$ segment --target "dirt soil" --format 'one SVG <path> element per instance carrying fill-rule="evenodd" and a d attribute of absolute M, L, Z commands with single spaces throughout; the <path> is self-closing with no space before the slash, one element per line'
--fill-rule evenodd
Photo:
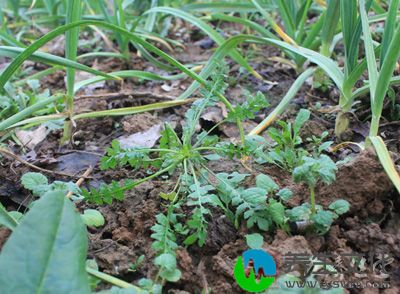
<path fill-rule="evenodd" d="M 276 256 L 282 256 L 288 253 L 299 253 L 318 254 L 327 252 L 332 254 L 357 253 L 367 256 L 371 254 L 388 254 L 394 257 L 391 279 L 393 288 L 385 290 L 352 290 L 348 293 L 400 293 L 400 198 L 372 151 L 359 152 L 348 147 L 331 156 L 337 161 L 349 155 L 352 160 L 340 166 L 335 184 L 317 187 L 318 203 L 326 207 L 335 199 L 347 199 L 351 205 L 350 211 L 338 219 L 327 234 L 323 236 L 306 233 L 288 235 L 282 231 L 263 233 L 265 242 L 263 247 Z M 173 186 L 173 178 L 165 180 L 160 178 L 143 184 L 128 192 L 123 202 L 115 202 L 111 205 L 97 206 L 77 203 L 80 210 L 90 207 L 99 209 L 106 219 L 106 224 L 100 228 L 89 228 L 89 248 L 88 257 L 96 260 L 101 270 L 132 283 L 143 277 L 153 278 L 157 269 L 153 266 L 154 252 L 150 246 L 152 241 L 150 228 L 154 225 L 156 214 L 165 210 L 165 204 L 159 196 L 160 192 L 168 192 Z M 79 175 L 90 165 L 96 164 L 112 140 L 120 136 L 146 131 L 157 123 L 166 121 L 173 122 L 179 130 L 187 106 L 136 115 L 123 118 L 107 118 L 79 121 L 73 137 L 73 145 L 59 149 L 60 131 L 54 131 L 31 151 L 35 155 L 27 161 L 44 168 L 72 173 Z M 207 242 L 201 249 L 196 245 L 179 249 L 177 260 L 183 275 L 180 281 L 166 286 L 166 293 L 199 293 L 204 289 L 211 289 L 213 293 L 242 293 L 234 281 L 232 274 L 235 260 L 246 248 L 244 235 L 250 232 L 243 225 L 238 231 L 221 212 L 216 211 L 210 219 Z M 255 69 L 275 85 L 257 80 L 236 70 L 231 62 L 231 76 L 237 78 L 237 82 L 228 93 L 229 100 L 236 102 L 243 101 L 244 97 L 239 92 L 240 87 L 248 87 L 253 91 L 264 92 L 274 107 L 294 81 L 296 73 L 287 67 L 268 60 L 276 51 L 265 48 L 261 57 L 264 62 L 255 63 Z M 337 95 L 333 92 L 322 93 L 311 89 L 310 85 L 305 85 L 282 118 L 292 120 L 298 108 L 309 107 L 312 111 L 312 118 L 305 129 L 304 137 L 328 130 L 333 141 L 334 116 L 312 108 L 316 101 L 322 102 L 322 107 L 328 107 L 336 104 Z M 2 158 L 0 172 L 0 200 L 7 208 L 24 210 L 30 198 L 29 192 L 20 187 L 20 178 L 29 168 L 9 158 Z M 189 85 L 190 81 L 186 80 L 170 86 L 172 90 L 168 93 L 162 89 L 163 82 L 127 82 L 122 87 L 114 82 L 105 82 L 104 89 L 94 90 L 94 94 L 139 91 L 167 96 L 176 96 Z M 253 180 L 258 173 L 268 174 L 282 186 L 290 188 L 295 194 L 289 205 L 294 206 L 308 201 L 308 192 L 305 186 L 295 184 L 287 173 L 272 165 L 258 165 L 249 163 Z M 88 109 L 102 110 L 106 108 L 139 105 L 154 102 L 154 99 L 136 99 L 128 96 L 122 99 L 110 101 L 106 99 L 85 99 L 77 102 L 77 108 L 81 111 Z M 102 172 L 96 165 L 90 185 L 96 186 L 100 183 L 128 178 L 137 179 L 144 176 L 145 172 L 126 169 Z M 215 172 L 248 171 L 237 161 L 223 161 L 209 164 Z M 193 44 L 196 50 L 183 52 L 180 59 L 193 61 L 191 54 L 205 57 L 196 61 L 207 59 L 211 49 L 204 50 Z M 54 88 L 63 87 L 63 76 L 56 72 L 50 79 Z M 129 272 L 129 268 L 144 253 L 145 260 L 136 272 Z M 0 228 L 0 248 L 11 233 L 6 228 Z M 124 68 L 123 64 L 115 65 L 116 60 L 109 59 L 98 66 Z M 249 124 L 255 125 L 268 114 L 272 107 L 266 111 L 259 113 L 254 121 Z M 219 133 L 228 139 L 237 132 L 220 128 Z M 148 63 L 134 63 L 133 69 L 149 69 Z M 388 136 L 399 134 L 389 125 L 384 128 Z M 399 157 L 398 146 L 391 144 L 394 158 Z M 360 135 L 360 127 L 354 127 L 353 139 Z M 49 175 L 54 180 L 72 180 L 69 178 Z M 380 279 L 371 273 L 361 279 Z M 22 150 L 10 145 L 15 152 L 22 155 Z M 399 137 L 386 137 L 390 141 Z"/>

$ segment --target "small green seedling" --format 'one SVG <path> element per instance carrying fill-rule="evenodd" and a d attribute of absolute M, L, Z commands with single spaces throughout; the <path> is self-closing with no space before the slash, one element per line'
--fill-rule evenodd
<path fill-rule="evenodd" d="M 215 93 L 221 93 L 225 91 L 224 75 L 220 74 L 213 77 L 212 91 L 201 91 L 205 98 L 195 101 L 186 114 L 181 137 L 177 134 L 172 126 L 167 123 L 161 137 L 159 147 L 155 148 L 134 147 L 127 149 L 122 149 L 118 141 L 114 141 L 101 161 L 101 168 L 106 169 L 120 167 L 127 165 L 135 169 L 142 168 L 153 172 L 151 175 L 137 181 L 128 180 L 123 183 L 113 182 L 108 185 L 103 184 L 98 190 L 87 191 L 83 189 L 83 194 L 87 201 L 99 204 L 110 203 L 114 200 L 122 200 L 125 191 L 153 178 L 178 172 L 178 178 L 174 190 L 159 195 L 171 204 L 180 203 L 189 207 L 192 213 L 185 226 L 191 232 L 184 241 L 185 246 L 197 242 L 200 246 L 204 245 L 207 233 L 208 221 L 212 207 L 222 209 L 227 215 L 231 215 L 229 205 L 237 206 L 248 201 L 238 199 L 233 203 L 221 201 L 220 195 L 215 193 L 216 188 L 208 175 L 215 176 L 213 172 L 207 168 L 207 161 L 225 157 L 241 157 L 250 151 L 246 140 L 244 145 L 237 145 L 230 142 L 222 142 L 217 136 L 209 134 L 222 123 L 253 118 L 255 112 L 266 106 L 265 97 L 259 93 L 254 97 L 250 95 L 246 102 L 235 107 L 233 111 L 228 113 L 227 118 L 218 123 L 212 130 L 196 133 L 196 128 L 202 113 L 207 107 L 215 105 L 219 100 Z M 267 189 L 258 189 L 256 199 L 252 207 L 241 207 L 243 213 L 246 209 L 251 211 L 245 213 L 245 217 L 251 225 L 263 217 L 252 217 L 252 211 L 260 210 L 256 203 L 265 202 Z M 253 197 L 252 191 L 248 191 L 249 195 L 242 195 L 245 199 Z M 261 227 L 267 228 L 269 224 L 265 223 Z"/>
<path fill-rule="evenodd" d="M 280 128 L 271 128 L 268 133 L 275 143 L 271 151 L 267 152 L 266 161 L 273 163 L 286 170 L 291 171 L 296 167 L 301 164 L 302 158 L 308 152 L 304 149 L 299 147 L 303 142 L 300 133 L 301 127 L 310 119 L 310 111 L 302 108 L 299 112 L 293 124 L 289 122 L 279 121 L 277 123 Z"/>
<path fill-rule="evenodd" d="M 247 227 L 252 229 L 255 225 L 260 229 L 266 231 L 271 230 L 275 225 L 280 228 L 288 231 L 287 222 L 287 218 L 285 214 L 285 207 L 283 203 L 291 198 L 292 192 L 286 188 L 280 189 L 278 185 L 268 176 L 264 174 L 259 174 L 256 178 L 256 186 L 245 189 L 240 184 L 248 175 L 235 172 L 230 174 L 224 173 L 220 173 L 215 175 L 218 182 L 217 187 L 218 195 L 222 202 L 226 208 L 225 212 L 228 218 L 233 221 L 237 228 L 239 225 L 239 221 L 242 217 L 246 222 Z M 234 207 L 235 211 L 234 214 L 228 207 Z"/>
<path fill-rule="evenodd" d="M 336 178 L 337 165 L 331 160 L 329 156 L 323 154 L 316 158 L 306 156 L 302 158 L 303 163 L 299 166 L 294 169 L 293 173 L 293 177 L 295 182 L 302 182 L 307 184 L 310 191 L 311 211 L 312 215 L 316 213 L 315 200 L 315 188 L 319 180 L 320 180 L 326 184 L 331 184 Z"/>
<path fill-rule="evenodd" d="M 79 187 L 75 183 L 71 182 L 54 181 L 54 182 L 50 184 L 47 177 L 40 173 L 33 172 L 29 172 L 24 174 L 21 178 L 21 183 L 25 189 L 32 191 L 32 194 L 36 196 L 41 196 L 48 192 L 53 191 L 61 191 L 66 194 L 71 191 L 75 197 L 81 197 L 81 191 Z"/>
<path fill-rule="evenodd" d="M 314 228 L 318 233 L 323 234 L 327 232 L 335 219 L 349 210 L 349 203 L 345 200 L 338 200 L 330 204 L 329 210 L 324 210 L 321 205 L 316 205 L 315 200 L 315 188 L 318 182 L 321 181 L 326 184 L 330 184 L 335 180 L 337 168 L 336 164 L 326 155 L 322 154 L 317 157 L 304 157 L 302 165 L 294 169 L 293 176 L 295 182 L 302 182 L 307 184 L 310 191 L 310 200 L 311 204 L 305 203 L 286 212 L 287 213 L 291 221 L 312 222 Z"/>
<path fill-rule="evenodd" d="M 320 234 L 324 234 L 328 232 L 334 220 L 349 210 L 350 204 L 346 200 L 340 199 L 335 201 L 329 205 L 328 210 L 324 210 L 322 206 L 316 204 L 316 213 L 312 214 L 310 204 L 305 203 L 300 206 L 296 207 L 286 211 L 286 212 L 291 222 L 304 223 L 307 225 L 312 224 L 313 229 Z"/>

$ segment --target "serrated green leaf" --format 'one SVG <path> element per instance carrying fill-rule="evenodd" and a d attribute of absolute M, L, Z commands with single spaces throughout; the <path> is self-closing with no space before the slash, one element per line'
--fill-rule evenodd
<path fill-rule="evenodd" d="M 284 188 L 280 190 L 277 194 L 281 200 L 286 201 L 290 200 L 293 194 L 293 192 L 287 188 Z"/>
<path fill-rule="evenodd" d="M 301 109 L 296 117 L 295 121 L 293 125 L 293 130 L 294 134 L 298 134 L 301 128 L 304 124 L 305 122 L 309 120 L 311 114 L 309 110 L 305 109 Z"/>
<path fill-rule="evenodd" d="M 316 214 L 312 215 L 311 220 L 314 221 L 315 228 L 316 228 L 318 233 L 323 234 L 327 232 L 332 224 L 334 220 L 335 216 L 331 211 L 322 210 L 318 210 Z"/>
<path fill-rule="evenodd" d="M 85 264 L 87 253 L 87 239 L 85 226 L 71 201 L 61 192 L 49 192 L 40 198 L 26 215 L 3 247 L 0 257 L 0 281 L 3 293 L 90 293 L 88 278 L 85 268 Z"/>
<path fill-rule="evenodd" d="M 40 190 L 38 189 L 40 186 L 44 186 L 48 185 L 48 181 L 47 177 L 40 173 L 33 172 L 29 172 L 24 174 L 21 178 L 21 182 L 24 187 L 25 188 L 34 192 Z"/>
<path fill-rule="evenodd" d="M 329 205 L 329 209 L 333 210 L 336 214 L 341 215 L 349 211 L 350 207 L 350 205 L 348 201 L 341 199 L 339 199 Z"/>

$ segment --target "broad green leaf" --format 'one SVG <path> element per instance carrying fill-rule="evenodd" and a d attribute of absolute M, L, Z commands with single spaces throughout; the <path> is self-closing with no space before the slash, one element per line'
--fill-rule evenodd
<path fill-rule="evenodd" d="M 263 236 L 257 233 L 253 233 L 255 234 L 249 234 L 245 235 L 246 239 L 246 242 L 248 246 L 252 249 L 260 249 L 264 243 Z"/>
<path fill-rule="evenodd" d="M 175 269 L 170 271 L 166 270 L 161 270 L 160 272 L 160 276 L 164 279 L 170 282 L 177 282 L 181 277 L 181 272 L 179 269 Z"/>
<path fill-rule="evenodd" d="M 66 293 L 90 293 L 88 279 L 85 269 L 85 264 L 87 252 L 87 239 L 85 226 L 71 201 L 61 192 L 49 192 L 40 198 L 22 220 L 4 246 L 0 255 L 0 278 L 1 288 L 4 293 Z"/>
<path fill-rule="evenodd" d="M 105 224 L 105 220 L 103 216 L 98 210 L 92 209 L 86 209 L 82 215 L 81 214 L 82 219 L 87 226 L 98 227 L 102 226 Z"/>
<path fill-rule="evenodd" d="M 179 280 L 181 276 L 181 272 L 175 267 L 177 267 L 176 258 L 174 255 L 167 253 L 163 253 L 155 259 L 154 263 L 160 267 L 161 267 L 160 276 L 165 279 L 169 281 L 175 282 Z"/>
<path fill-rule="evenodd" d="M 256 178 L 256 186 L 259 188 L 265 189 L 268 193 L 272 192 L 278 189 L 279 189 L 279 187 L 272 178 L 267 175 L 263 174 L 259 174 Z"/>
<path fill-rule="evenodd" d="M 12 230 L 13 230 L 17 227 L 18 223 L 17 219 L 10 214 L 0 202 L 0 225 L 3 226 L 4 226 Z"/>
<path fill-rule="evenodd" d="M 271 201 L 273 202 L 269 204 L 268 209 L 269 212 L 274 222 L 279 225 L 283 225 L 285 222 L 285 208 L 282 203 L 275 201 Z"/>
<path fill-rule="evenodd" d="M 398 172 L 395 167 L 388 150 L 384 142 L 381 137 L 377 136 L 371 136 L 369 138 L 374 146 L 379 159 L 387 174 L 398 191 L 399 193 L 400 191 L 400 177 Z"/>

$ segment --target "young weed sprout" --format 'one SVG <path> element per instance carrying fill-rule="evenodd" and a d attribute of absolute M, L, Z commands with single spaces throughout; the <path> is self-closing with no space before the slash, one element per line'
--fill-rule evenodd
<path fill-rule="evenodd" d="M 247 289 L 239 280 L 263 286 L 262 281 L 275 281 L 279 287 L 259 290 L 266 293 L 325 292 L 317 287 L 322 280 L 343 286 L 328 292 L 342 293 L 347 284 L 378 280 L 387 289 L 386 281 L 397 286 L 398 248 L 392 244 L 400 244 L 397 225 L 400 213 L 396 191 L 400 192 L 398 128 L 400 116 L 399 86 L 400 26 L 400 0 L 252 0 L 248 1 L 144 0 L 2 0 L 0 4 L 0 293 L 152 293 L 241 293 Z M 262 268 L 266 260 L 247 259 L 247 247 L 269 261 L 267 268 Z M 289 269 L 286 261 L 293 251 L 300 262 Z M 374 249 L 383 250 L 386 256 L 373 256 Z"/>

